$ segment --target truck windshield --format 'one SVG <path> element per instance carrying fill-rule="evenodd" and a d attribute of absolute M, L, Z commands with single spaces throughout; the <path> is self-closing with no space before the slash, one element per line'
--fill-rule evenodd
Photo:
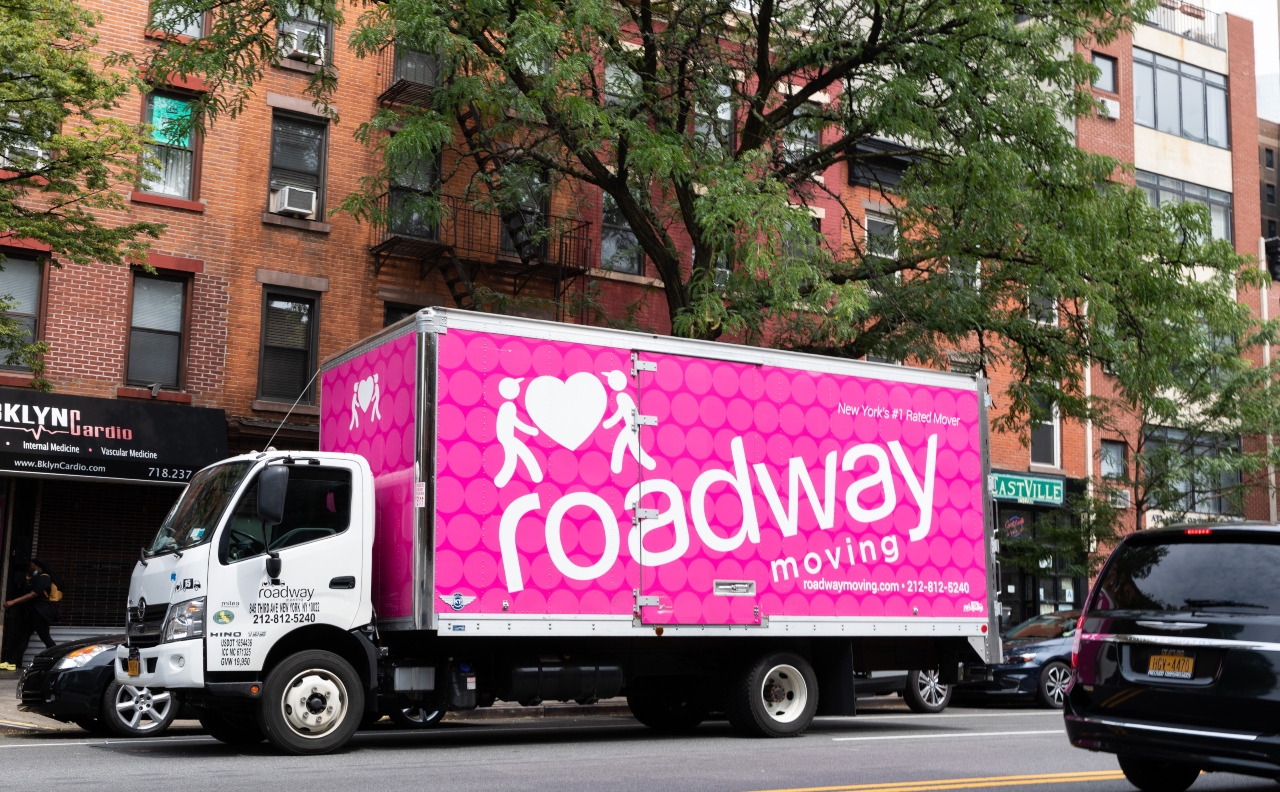
<path fill-rule="evenodd" d="M 210 538 L 231 497 L 252 466 L 250 461 L 230 463 L 208 468 L 196 474 L 178 501 L 169 513 L 150 547 L 144 553 L 150 556 L 184 550 L 201 544 Z"/>

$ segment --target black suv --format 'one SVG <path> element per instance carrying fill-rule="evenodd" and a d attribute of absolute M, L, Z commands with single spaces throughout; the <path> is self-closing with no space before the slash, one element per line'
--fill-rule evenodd
<path fill-rule="evenodd" d="M 1219 770 L 1280 779 L 1280 525 L 1177 526 L 1131 534 L 1121 542 L 1102 570 L 1083 612 L 1073 651 L 1074 677 L 1065 702 L 1065 727 L 1074 746 L 1116 754 L 1127 779 L 1146 792 L 1184 792 L 1203 770 Z"/>

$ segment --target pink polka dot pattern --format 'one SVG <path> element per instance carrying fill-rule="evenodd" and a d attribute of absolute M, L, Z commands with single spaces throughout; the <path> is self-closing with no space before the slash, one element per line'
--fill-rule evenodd
<path fill-rule="evenodd" d="M 415 451 L 414 405 L 416 397 L 416 336 L 411 333 L 392 340 L 323 373 L 321 380 L 321 451 L 359 452 L 369 463 L 375 480 L 376 522 L 373 556 L 373 601 L 380 618 L 399 618 L 412 616 L 413 500 L 413 467 Z M 376 381 L 365 385 L 365 393 L 376 398 L 360 403 L 358 388 L 376 375 Z M 464 457 L 458 464 L 465 465 L 470 462 Z M 357 421 L 352 420 L 353 405 Z"/>

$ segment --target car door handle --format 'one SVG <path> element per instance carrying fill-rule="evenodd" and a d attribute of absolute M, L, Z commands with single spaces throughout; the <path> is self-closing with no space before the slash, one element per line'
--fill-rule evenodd
<path fill-rule="evenodd" d="M 329 589 L 355 589 L 355 576 L 341 576 L 332 578 L 329 584 Z"/>

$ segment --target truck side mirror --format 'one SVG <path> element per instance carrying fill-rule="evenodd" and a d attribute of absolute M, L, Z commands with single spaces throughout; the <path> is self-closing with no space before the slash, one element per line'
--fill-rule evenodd
<path fill-rule="evenodd" d="M 258 477 L 257 516 L 266 525 L 276 525 L 282 522 L 289 477 L 289 468 L 283 465 L 273 465 L 264 469 Z"/>

